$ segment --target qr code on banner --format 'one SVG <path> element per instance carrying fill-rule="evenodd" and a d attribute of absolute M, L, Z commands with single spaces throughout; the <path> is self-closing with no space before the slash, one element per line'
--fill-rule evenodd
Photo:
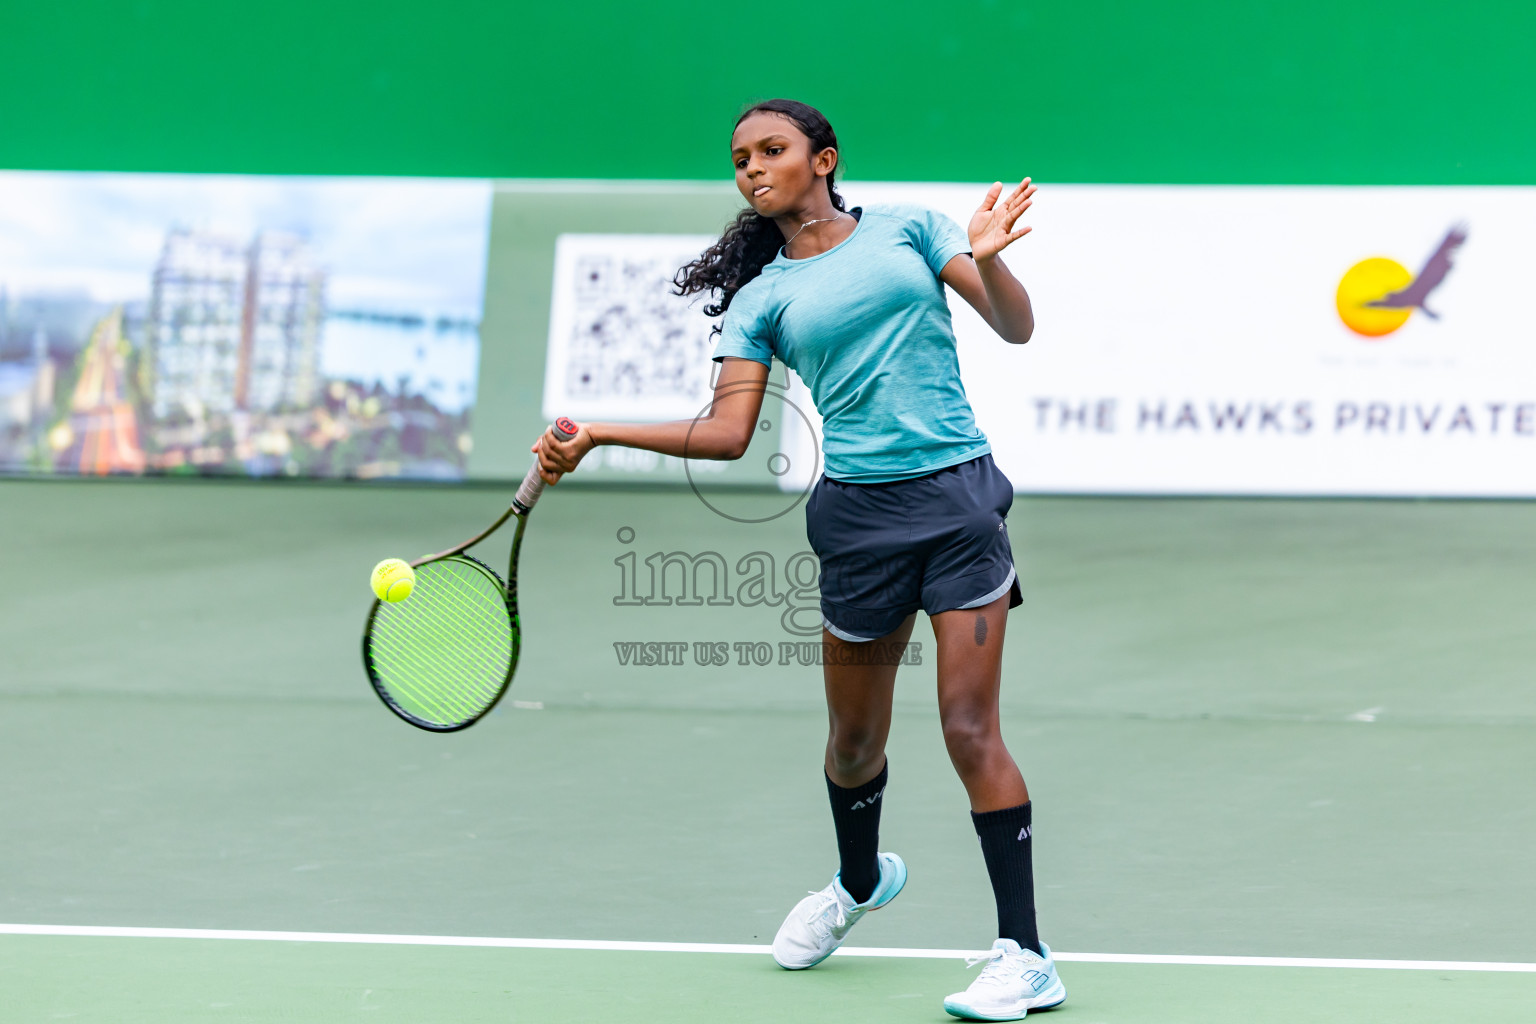
<path fill-rule="evenodd" d="M 701 312 L 709 296 L 677 296 L 672 283 L 678 270 L 714 242 L 710 236 L 564 234 L 557 241 L 544 400 L 545 416 L 570 415 L 581 418 L 673 419 L 695 416 L 710 400 L 712 377 L 712 321 Z"/>

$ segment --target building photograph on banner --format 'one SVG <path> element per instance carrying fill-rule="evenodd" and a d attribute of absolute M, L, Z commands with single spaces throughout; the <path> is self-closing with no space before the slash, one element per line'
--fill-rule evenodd
<path fill-rule="evenodd" d="M 160 174 L 0 173 L 0 472 L 43 474 L 189 474 L 456 479 L 464 476 L 478 372 L 490 195 L 488 181 Z"/>

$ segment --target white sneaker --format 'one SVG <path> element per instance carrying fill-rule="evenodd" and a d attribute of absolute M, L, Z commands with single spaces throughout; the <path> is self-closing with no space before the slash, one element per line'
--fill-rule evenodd
<path fill-rule="evenodd" d="M 944 1008 L 951 1015 L 965 1019 L 992 1021 L 1007 1021 L 1023 1019 L 1029 1010 L 1039 1010 L 1057 1006 L 1066 999 L 1066 991 L 1058 976 L 1049 948 L 1042 944 L 1040 955 L 1021 947 L 1012 939 L 1001 938 L 996 940 L 990 953 L 967 959 L 968 966 L 986 963 L 981 973 L 964 992 L 953 994 L 945 999 Z"/>
<path fill-rule="evenodd" d="M 775 937 L 772 947 L 773 958 L 783 968 L 793 970 L 809 968 L 821 962 L 840 946 L 855 923 L 866 913 L 888 904 L 902 889 L 908 875 L 902 858 L 893 853 L 879 853 L 880 878 L 874 891 L 864 903 L 856 904 L 843 887 L 837 875 L 824 890 L 812 893 L 798 903 L 785 920 Z"/>

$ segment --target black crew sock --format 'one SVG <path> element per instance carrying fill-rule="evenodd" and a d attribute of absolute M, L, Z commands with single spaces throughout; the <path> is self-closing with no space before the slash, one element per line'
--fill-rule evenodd
<path fill-rule="evenodd" d="M 863 785 L 853 788 L 840 787 L 827 777 L 828 790 L 840 855 L 840 883 L 857 904 L 869 899 L 879 882 L 878 847 L 878 834 L 882 795 L 888 779 L 888 761 L 876 777 Z"/>
<path fill-rule="evenodd" d="M 1011 938 L 1023 947 L 1039 953 L 1040 947 L 1036 923 L 1031 844 L 1031 804 L 1027 802 L 1015 807 L 980 813 L 972 812 L 973 824 L 978 835 L 996 900 L 999 938 Z"/>

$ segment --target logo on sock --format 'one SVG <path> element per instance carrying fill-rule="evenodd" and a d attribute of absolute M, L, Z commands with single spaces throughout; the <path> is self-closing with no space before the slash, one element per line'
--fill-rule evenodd
<path fill-rule="evenodd" d="M 1017 837 L 1017 841 L 1022 841 L 1031 838 L 1032 835 L 1031 826 L 1024 826 L 1020 831 Z"/>
<path fill-rule="evenodd" d="M 853 805 L 849 810 L 857 810 L 866 808 L 868 806 L 872 806 L 883 794 L 884 786 L 866 800 L 860 800 Z"/>

